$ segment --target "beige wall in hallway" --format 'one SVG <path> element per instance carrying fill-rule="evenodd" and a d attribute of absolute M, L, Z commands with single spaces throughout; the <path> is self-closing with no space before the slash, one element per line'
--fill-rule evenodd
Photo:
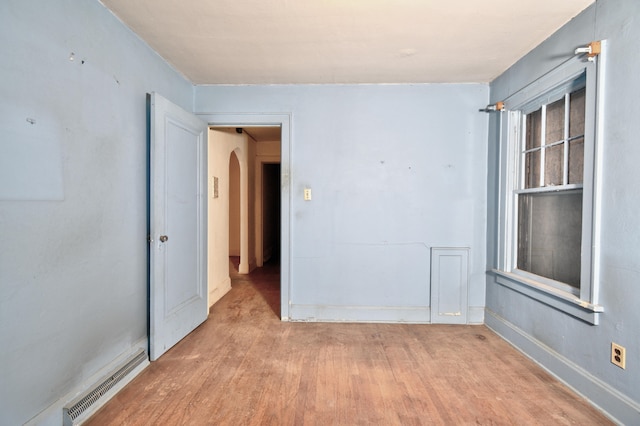
<path fill-rule="evenodd" d="M 230 158 L 232 153 L 236 155 L 239 163 L 238 175 L 240 183 L 240 211 L 232 213 L 239 218 L 240 247 L 238 253 L 241 257 L 240 272 L 247 273 L 255 263 L 253 235 L 253 212 L 254 207 L 253 196 L 254 179 L 253 162 L 248 160 L 255 157 L 255 142 L 245 133 L 239 134 L 233 129 L 211 129 L 209 134 L 208 167 L 209 189 L 208 200 L 208 267 L 209 307 L 230 290 L 229 264 L 230 246 L 229 236 L 230 224 L 230 195 L 231 183 Z M 217 196 L 214 192 L 214 182 L 217 178 L 218 185 Z"/>
<path fill-rule="evenodd" d="M 235 153 L 231 153 L 229 160 L 229 189 L 228 193 L 229 197 L 229 256 L 240 256 L 241 252 L 240 235 L 240 216 L 241 212 L 240 203 L 240 168 L 239 161 Z"/>

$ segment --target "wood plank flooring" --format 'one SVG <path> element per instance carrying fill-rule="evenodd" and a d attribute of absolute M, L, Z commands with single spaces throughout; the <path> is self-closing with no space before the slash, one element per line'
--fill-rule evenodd
<path fill-rule="evenodd" d="M 284 323 L 279 320 L 279 270 L 266 265 L 247 276 L 234 276 L 231 292 L 211 308 L 208 320 L 144 371 L 89 420 L 86 425 L 476 425 L 595 425 L 612 424 L 607 418 L 484 326 L 314 323 Z"/>

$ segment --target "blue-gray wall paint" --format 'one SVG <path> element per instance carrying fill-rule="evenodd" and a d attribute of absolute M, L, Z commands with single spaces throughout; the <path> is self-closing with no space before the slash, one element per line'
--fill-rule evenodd
<path fill-rule="evenodd" d="M 0 2 L 0 102 L 2 143 L 15 143 L 6 136 L 29 138 L 32 130 L 40 125 L 56 131 L 51 135 L 59 150 L 51 161 L 60 162 L 63 176 L 63 198 L 56 201 L 39 201 L 37 194 L 28 201 L 0 201 L 0 424 L 15 425 L 27 422 L 147 336 L 146 243 L 146 92 L 157 91 L 188 110 L 192 109 L 193 87 L 97 1 L 15 1 Z M 35 118 L 35 124 L 27 123 L 26 118 Z"/>
<path fill-rule="evenodd" d="M 477 109 L 487 104 L 489 86 L 480 84 L 443 85 L 201 86 L 195 88 L 195 110 L 200 113 L 291 113 L 291 172 L 290 277 L 291 320 L 330 320 L 429 322 L 430 299 L 430 247 L 470 247 L 469 321 L 482 322 L 485 292 L 486 162 L 487 117 Z M 313 200 L 303 201 L 304 187 L 312 188 Z"/>
<path fill-rule="evenodd" d="M 638 106 L 640 58 L 638 43 L 640 39 L 640 3 L 636 0 L 599 0 L 513 66 L 491 84 L 491 100 L 496 101 L 504 99 L 562 62 L 577 47 L 593 40 L 607 39 L 607 62 L 603 104 L 604 115 L 602 173 L 602 196 L 600 257 L 596 260 L 600 265 L 600 301 L 605 310 L 599 325 L 592 326 L 502 286 L 498 285 L 490 275 L 487 281 L 487 322 L 504 334 L 556 374 L 625 424 L 640 424 L 640 312 L 638 308 L 640 275 L 640 227 L 637 222 L 640 205 L 636 182 L 640 181 L 640 143 L 640 110 Z M 497 201 L 497 148 L 498 142 L 497 119 L 494 115 L 489 122 L 489 211 L 487 260 L 489 269 L 495 267 Z M 624 345 L 627 350 L 627 368 L 623 370 L 609 363 L 611 341 Z"/>
<path fill-rule="evenodd" d="M 489 88 L 485 85 L 293 86 L 199 87 L 195 89 L 97 2 L 15 1 L 0 3 L 0 106 L 3 133 L 27 137 L 30 126 L 47 125 L 54 129 L 64 188 L 46 201 L 0 201 L 0 415 L 3 424 L 21 424 L 37 416 L 146 337 L 146 150 L 145 93 L 155 90 L 187 110 L 221 113 L 291 113 L 291 291 L 292 302 L 313 319 L 420 320 L 411 309 L 428 303 L 429 247 L 470 247 L 470 317 L 481 320 L 485 299 L 485 269 L 495 265 L 495 178 L 497 123 L 476 110 L 487 103 Z M 608 38 L 609 62 L 605 104 L 601 280 L 601 301 L 606 311 L 599 326 L 590 326 L 487 280 L 487 304 L 491 317 L 531 345 L 528 353 L 547 366 L 566 365 L 576 389 L 628 423 L 639 423 L 629 408 L 640 401 L 640 350 L 636 284 L 640 277 L 640 232 L 634 221 L 640 206 L 634 184 L 638 179 L 640 121 L 633 93 L 640 93 L 637 78 L 640 3 L 634 0 L 600 0 L 491 84 L 492 100 L 501 100 L 559 63 L 561 55 L 593 39 Z M 621 370 L 607 362 L 612 339 L 628 348 L 627 370 Z M 313 201 L 302 201 L 302 188 L 313 189 Z M 606 396 L 593 395 L 594 383 Z"/>

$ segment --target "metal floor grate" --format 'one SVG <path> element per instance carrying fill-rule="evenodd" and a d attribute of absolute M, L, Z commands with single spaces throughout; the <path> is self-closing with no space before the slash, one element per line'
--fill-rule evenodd
<path fill-rule="evenodd" d="M 142 363 L 148 359 L 146 352 L 142 349 L 126 361 L 121 367 L 96 384 L 84 394 L 78 397 L 67 406 L 63 408 L 64 426 L 69 426 L 75 424 L 74 422 L 88 409 L 107 393 L 111 389 L 132 371 Z"/>

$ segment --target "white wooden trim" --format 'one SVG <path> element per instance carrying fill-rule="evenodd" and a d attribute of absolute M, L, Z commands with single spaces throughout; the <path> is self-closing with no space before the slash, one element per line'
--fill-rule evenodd
<path fill-rule="evenodd" d="M 291 179 L 290 175 L 291 161 L 292 128 L 293 118 L 291 113 L 227 113 L 202 112 L 195 114 L 212 126 L 247 127 L 281 126 L 281 147 L 280 151 L 281 177 L 281 256 L 280 260 L 281 266 L 280 274 L 281 290 L 281 321 L 288 321 L 290 317 L 290 297 L 292 285 L 290 280 L 291 274 L 291 266 L 290 239 L 291 229 L 290 220 L 291 214 L 290 210 L 291 202 Z"/>

